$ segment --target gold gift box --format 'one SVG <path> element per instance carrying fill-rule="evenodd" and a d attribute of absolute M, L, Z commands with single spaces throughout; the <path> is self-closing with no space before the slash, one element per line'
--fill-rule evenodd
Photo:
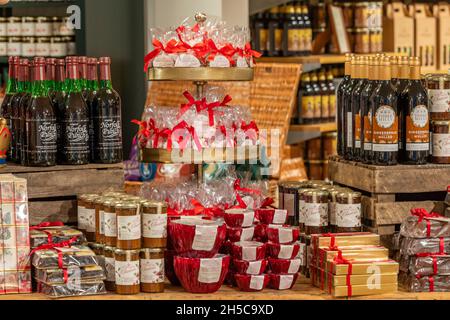
<path fill-rule="evenodd" d="M 380 246 L 356 246 L 352 247 L 346 247 L 341 250 L 343 259 L 359 261 L 376 260 L 389 260 L 389 251 L 387 248 Z M 327 262 L 334 259 L 338 254 L 338 250 L 333 250 L 321 248 L 318 253 L 318 256 L 315 257 L 317 267 L 326 270 L 327 266 Z"/>
<path fill-rule="evenodd" d="M 383 274 L 387 273 L 388 274 L 393 273 L 398 274 L 399 270 L 399 265 L 396 261 L 392 260 L 376 261 L 355 261 L 349 260 L 352 264 L 352 274 L 356 274 L 360 275 L 367 274 L 373 274 L 375 269 Z M 349 266 L 346 264 L 338 264 L 333 261 L 327 261 L 327 270 L 335 275 L 347 275 Z"/>
<path fill-rule="evenodd" d="M 350 283 L 352 286 L 361 285 L 367 285 L 367 283 L 372 283 L 372 280 L 378 278 L 381 284 L 390 283 L 396 283 L 398 279 L 397 280 L 398 274 L 396 273 L 390 273 L 386 274 L 366 274 L 362 275 L 354 274 L 350 275 Z M 330 279 L 330 283 L 332 287 L 341 286 L 347 286 L 347 275 L 334 275 L 328 272 L 328 278 Z"/>
<path fill-rule="evenodd" d="M 380 245 L 380 236 L 376 234 L 368 232 L 359 232 L 355 233 L 342 233 L 330 234 L 334 237 L 335 241 L 334 245 L 339 248 L 349 246 L 372 245 L 376 246 Z M 316 234 L 311 236 L 311 241 L 312 245 L 315 249 L 320 248 L 326 247 L 330 247 L 331 243 L 331 236 L 326 236 L 322 234 Z"/>
<path fill-rule="evenodd" d="M 357 296 L 374 295 L 390 293 L 398 291 L 398 283 L 396 282 L 394 283 L 387 283 L 381 284 L 377 287 L 373 287 L 369 284 L 360 285 L 356 285 L 351 287 L 351 297 Z M 347 286 L 337 286 L 331 288 L 331 295 L 334 297 L 349 297 L 349 291 Z"/>

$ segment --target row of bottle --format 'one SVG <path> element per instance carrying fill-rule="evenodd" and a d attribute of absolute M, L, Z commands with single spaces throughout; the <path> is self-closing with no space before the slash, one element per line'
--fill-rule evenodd
<path fill-rule="evenodd" d="M 117 163 L 122 161 L 121 98 L 112 86 L 110 65 L 112 60 L 108 57 L 97 58 L 77 57 L 69 57 L 62 59 L 36 57 L 32 60 L 9 57 L 9 77 L 6 90 L 6 94 L 1 107 L 1 114 L 6 120 L 12 136 L 9 160 L 26 166 L 53 166 L 57 164 L 74 165 L 82 165 L 90 162 L 101 163 Z M 98 66 L 100 66 L 100 84 L 98 80 Z"/>
<path fill-rule="evenodd" d="M 404 57 L 386 56 L 382 54 L 370 57 L 366 56 L 356 56 L 348 54 L 346 58 L 345 67 L 345 76 L 338 88 L 337 93 L 338 125 L 338 153 L 346 159 L 379 165 L 394 165 L 398 163 L 422 164 L 427 162 L 430 151 L 430 141 L 428 99 L 427 92 L 421 81 L 421 66 L 419 57 Z"/>
<path fill-rule="evenodd" d="M 299 1 L 293 1 L 282 6 L 274 7 L 267 11 L 259 13 L 252 17 L 252 35 L 254 48 L 266 56 L 294 56 L 311 54 L 312 46 L 312 29 L 307 2 Z"/>
<path fill-rule="evenodd" d="M 300 124 L 305 124 L 329 122 L 335 121 L 336 117 L 336 98 L 333 71 L 321 69 L 317 74 L 316 72 L 306 73 L 302 75 L 298 100 L 298 107 L 299 113 L 297 122 Z"/>

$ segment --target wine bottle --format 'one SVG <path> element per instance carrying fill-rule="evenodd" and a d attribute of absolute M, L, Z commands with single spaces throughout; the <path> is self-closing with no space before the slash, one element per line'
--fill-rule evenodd
<path fill-rule="evenodd" d="M 391 56 L 390 58 L 391 64 L 391 73 L 392 78 L 391 82 L 395 89 L 397 88 L 399 82 L 400 74 L 399 61 L 399 57 L 395 56 Z"/>
<path fill-rule="evenodd" d="M 351 74 L 351 60 L 352 54 L 345 54 L 345 74 L 343 79 L 340 83 L 337 90 L 336 94 L 337 96 L 336 100 L 337 116 L 337 134 L 338 132 L 337 141 L 337 147 L 338 155 L 343 156 L 345 155 L 344 138 L 345 133 L 344 126 L 344 100 L 343 102 L 344 93 L 351 80 L 350 76 Z"/>
<path fill-rule="evenodd" d="M 311 54 L 312 50 L 312 40 L 313 42 L 312 35 L 312 24 L 309 15 L 309 9 L 307 4 L 303 3 L 302 6 L 302 14 L 304 22 L 304 36 L 305 50 L 302 54 L 307 55 Z"/>
<path fill-rule="evenodd" d="M 78 58 L 78 62 L 80 75 L 80 79 L 82 88 L 82 94 L 85 99 L 86 99 L 88 89 L 87 88 L 87 57 L 85 56 L 81 56 L 79 57 Z"/>
<path fill-rule="evenodd" d="M 336 88 L 334 82 L 334 78 L 333 73 L 330 69 L 327 73 L 328 90 L 329 100 L 329 117 L 328 121 L 333 122 L 337 121 L 336 120 Z"/>
<path fill-rule="evenodd" d="M 98 72 L 98 59 L 94 58 L 88 58 L 87 65 L 88 63 L 87 84 L 87 91 L 86 102 L 89 112 L 89 135 L 90 153 L 90 157 L 91 161 L 94 161 L 94 153 L 95 147 L 94 140 L 94 116 L 95 118 L 94 109 L 94 101 L 97 97 L 98 89 L 99 91 Z"/>
<path fill-rule="evenodd" d="M 21 145 L 20 156 L 20 164 L 24 166 L 28 164 L 28 158 L 27 160 L 28 152 L 28 148 L 27 135 L 28 135 L 26 123 L 26 116 L 27 110 L 30 105 L 31 100 L 32 96 L 32 83 L 34 80 L 34 60 L 30 60 L 28 64 L 29 66 L 28 70 L 29 70 L 28 88 L 20 101 L 19 106 L 20 131 L 19 139 Z"/>
<path fill-rule="evenodd" d="M 322 94 L 321 89 L 319 85 L 317 73 L 313 72 L 311 74 L 311 84 L 313 89 L 314 95 L 314 114 L 313 123 L 319 123 L 321 119 L 322 105 L 321 107 L 322 100 L 321 98 Z"/>
<path fill-rule="evenodd" d="M 347 160 L 353 160 L 353 136 L 354 138 L 353 129 L 353 115 L 351 107 L 352 93 L 355 87 L 360 80 L 356 78 L 358 71 L 357 57 L 352 57 L 351 62 L 351 79 L 343 94 L 344 120 L 344 132 L 345 130 L 344 139 L 344 143 L 345 151 L 344 158 Z"/>
<path fill-rule="evenodd" d="M 97 94 L 92 107 L 94 118 L 94 161 L 97 163 L 118 163 L 123 160 L 122 139 L 121 110 L 121 99 L 118 93 L 113 89 L 111 77 L 111 58 L 102 56 L 99 60 L 100 70 L 100 88 Z"/>
<path fill-rule="evenodd" d="M 269 56 L 281 56 L 283 52 L 282 47 L 283 49 L 283 24 L 282 20 L 283 14 L 283 9 L 280 5 L 279 7 L 274 7 L 270 9 L 269 33 Z"/>
<path fill-rule="evenodd" d="M 361 57 L 356 61 L 357 65 L 357 72 L 355 77 L 358 81 L 353 90 L 351 100 L 352 119 L 353 123 L 352 125 L 353 131 L 353 161 L 362 161 L 362 152 L 361 127 L 361 96 L 362 92 L 367 84 L 368 80 L 368 61 L 366 57 Z"/>
<path fill-rule="evenodd" d="M 297 14 L 296 16 L 295 6 L 294 2 L 286 4 L 285 13 L 285 17 L 283 33 L 283 56 L 297 56 L 301 54 L 300 45 L 300 29 L 303 27 L 298 24 Z"/>
<path fill-rule="evenodd" d="M 15 95 L 11 98 L 11 126 L 10 130 L 11 134 L 11 160 L 17 163 L 21 163 L 22 140 L 21 137 L 21 116 L 20 103 L 23 98 L 27 92 L 30 92 L 30 84 L 29 63 L 29 59 L 20 59 L 18 69 L 18 78 L 17 91 Z"/>
<path fill-rule="evenodd" d="M 326 75 L 324 70 L 319 71 L 319 84 L 321 91 L 321 113 L 320 122 L 324 122 L 328 121 L 329 117 L 330 106 L 330 102 L 329 89 L 327 80 Z"/>
<path fill-rule="evenodd" d="M 62 129 L 61 125 L 63 121 L 63 117 L 65 105 L 66 94 L 67 90 L 66 86 L 65 63 L 64 59 L 55 59 L 55 79 L 54 90 L 50 93 L 50 97 L 55 113 L 57 121 L 57 144 L 58 148 L 57 157 L 57 162 L 62 163 L 63 144 L 62 133 Z"/>
<path fill-rule="evenodd" d="M 87 106 L 82 94 L 82 82 L 80 78 L 78 60 L 68 57 L 66 60 L 66 68 L 67 80 L 66 78 L 67 94 L 61 116 L 61 140 L 62 146 L 61 163 L 69 165 L 81 165 L 89 163 L 89 139 L 88 132 L 89 116 Z"/>
<path fill-rule="evenodd" d="M 56 119 L 50 99 L 47 94 L 45 63 L 45 58 L 38 57 L 34 61 L 34 77 L 32 87 L 32 91 L 30 103 L 26 111 L 27 153 L 27 164 L 30 166 L 52 166 L 56 165 L 57 140 L 56 133 Z"/>
<path fill-rule="evenodd" d="M 300 94 L 301 92 L 300 103 L 301 101 L 300 123 L 305 124 L 309 124 L 313 123 L 314 117 L 314 96 L 315 94 L 310 82 L 310 77 L 309 73 L 303 73 L 301 81 L 301 87 Z"/>
<path fill-rule="evenodd" d="M 379 84 L 371 97 L 371 104 L 374 111 L 373 118 L 373 153 L 375 165 L 396 165 L 398 162 L 398 150 L 399 134 L 397 98 L 396 91 L 392 84 L 390 58 L 384 57 L 380 59 L 380 71 Z"/>
<path fill-rule="evenodd" d="M 12 123 L 11 116 L 12 112 L 11 107 L 11 102 L 12 98 L 17 92 L 17 81 L 18 71 L 19 57 L 9 57 L 8 61 L 9 65 L 8 74 L 8 79 L 4 98 L 1 107 L 1 115 L 6 121 L 7 126 L 11 131 L 12 127 Z M 12 152 L 11 147 L 8 151 L 8 158 L 11 159 L 12 157 Z"/>
<path fill-rule="evenodd" d="M 55 58 L 47 58 L 46 61 L 46 80 L 47 92 L 50 96 L 51 92 L 55 89 Z"/>
<path fill-rule="evenodd" d="M 409 57 L 399 57 L 397 62 L 398 64 L 398 78 L 397 84 L 395 87 L 397 95 L 397 99 L 400 100 L 402 94 L 408 85 L 409 85 L 411 72 L 409 64 Z M 404 145 L 404 128 L 405 130 L 404 124 L 406 120 L 405 115 L 406 110 L 403 110 L 404 104 L 398 103 L 399 121 L 399 160 L 403 162 L 405 154 Z"/>
<path fill-rule="evenodd" d="M 402 127 L 404 127 L 402 139 L 405 145 L 404 154 L 401 158 L 406 164 L 425 164 L 429 155 L 430 146 L 428 98 L 427 92 L 421 81 L 421 65 L 418 57 L 410 58 L 410 80 L 400 96 L 399 105 L 404 114 Z"/>

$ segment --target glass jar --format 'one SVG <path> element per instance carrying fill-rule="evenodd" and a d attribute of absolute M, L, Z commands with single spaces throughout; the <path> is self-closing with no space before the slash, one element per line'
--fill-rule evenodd
<path fill-rule="evenodd" d="M 104 280 L 105 286 L 107 291 L 115 292 L 116 291 L 115 280 L 115 258 L 114 251 L 115 253 L 115 248 L 110 246 L 105 246 L 104 248 L 105 266 L 105 273 L 106 279 Z"/>
<path fill-rule="evenodd" d="M 87 197 L 87 195 L 83 194 L 84 195 L 79 195 L 77 198 L 77 228 L 84 233 L 85 233 L 86 229 L 86 217 L 85 210 L 86 212 L 85 204 Z"/>
<path fill-rule="evenodd" d="M 431 120 L 450 120 L 450 75 L 438 74 L 431 74 L 426 76 L 425 80 L 428 91 L 429 111 Z"/>
<path fill-rule="evenodd" d="M 108 246 L 116 247 L 117 237 L 117 219 L 115 210 L 117 205 L 122 202 L 119 200 L 109 200 L 103 203 L 104 211 L 103 217 L 104 229 L 104 243 Z"/>
<path fill-rule="evenodd" d="M 314 189 L 306 192 L 305 195 L 305 233 L 308 235 L 313 234 L 324 233 L 328 232 L 328 202 L 329 192 Z"/>
<path fill-rule="evenodd" d="M 36 56 L 36 46 L 34 37 L 23 37 L 22 40 L 22 56 L 25 57 L 32 57 Z"/>
<path fill-rule="evenodd" d="M 53 57 L 65 57 L 67 54 L 67 46 L 65 41 L 60 37 L 53 37 L 51 38 L 50 49 L 50 56 Z"/>
<path fill-rule="evenodd" d="M 52 17 L 52 35 L 55 36 L 60 36 L 62 35 L 60 29 L 61 31 L 62 23 L 63 21 L 61 17 Z"/>
<path fill-rule="evenodd" d="M 337 195 L 342 192 L 342 189 L 338 188 L 334 188 L 334 189 L 329 190 L 329 201 L 328 206 L 329 226 L 329 232 L 336 232 L 337 228 L 336 219 L 336 213 Z"/>
<path fill-rule="evenodd" d="M 77 48 L 75 40 L 75 37 L 71 36 L 73 37 L 64 37 L 63 40 L 66 43 L 67 53 L 68 56 L 72 55 L 76 55 L 77 53 Z"/>
<path fill-rule="evenodd" d="M 48 37 L 40 37 L 36 38 L 36 56 L 45 57 L 51 56 L 50 55 L 50 38 Z"/>
<path fill-rule="evenodd" d="M 116 293 L 125 295 L 132 294 L 138 294 L 140 291 L 140 281 L 139 250 L 126 250 L 116 249 L 114 254 L 115 260 L 115 275 Z"/>
<path fill-rule="evenodd" d="M 89 246 L 95 254 L 97 256 L 98 264 L 104 269 L 105 269 L 105 265 L 104 248 L 105 247 L 103 244 L 95 243 L 90 243 Z"/>
<path fill-rule="evenodd" d="M 142 206 L 142 244 L 144 248 L 165 248 L 167 245 L 167 204 L 160 202 L 145 202 Z"/>
<path fill-rule="evenodd" d="M 285 184 L 284 189 L 284 209 L 287 210 L 288 214 L 287 224 L 294 226 L 298 226 L 299 211 L 298 204 L 299 206 L 298 189 L 299 184 L 294 182 L 290 182 Z"/>
<path fill-rule="evenodd" d="M 35 36 L 35 31 L 37 19 L 34 17 L 22 17 L 22 21 L 21 25 L 22 31 L 22 36 L 27 36 L 31 37 Z"/>
<path fill-rule="evenodd" d="M 350 49 L 353 51 L 354 50 L 355 42 L 355 28 L 347 28 L 347 34 L 348 36 Z"/>
<path fill-rule="evenodd" d="M 134 203 L 126 202 L 121 203 L 116 205 L 115 210 L 117 218 L 117 248 L 126 250 L 139 249 L 141 248 L 141 218 L 140 213 L 138 210 L 138 205 Z"/>
<path fill-rule="evenodd" d="M 363 54 L 368 53 L 370 53 L 370 33 L 368 28 L 356 28 L 354 31 L 354 49 L 355 53 Z"/>
<path fill-rule="evenodd" d="M 303 232 L 305 231 L 305 194 L 306 192 L 312 190 L 308 188 L 300 188 L 298 189 L 299 209 L 299 223 L 300 231 Z"/>
<path fill-rule="evenodd" d="M 8 40 L 8 38 L 4 36 L 0 36 L 0 56 L 7 56 Z"/>
<path fill-rule="evenodd" d="M 282 182 L 279 182 L 278 185 L 278 206 L 280 209 L 284 209 L 284 185 L 286 185 Z"/>
<path fill-rule="evenodd" d="M 7 18 L 7 33 L 8 37 L 18 37 L 22 36 L 21 21 L 22 23 L 22 21 L 20 17 L 11 17 Z"/>
<path fill-rule="evenodd" d="M 369 3 L 367 2 L 357 2 L 359 3 L 355 3 L 354 12 L 354 26 L 357 28 L 368 28 L 369 26 Z"/>
<path fill-rule="evenodd" d="M 90 197 L 86 197 L 84 202 L 85 208 L 84 214 L 85 218 L 85 231 L 86 239 L 90 242 L 95 242 L 96 234 L 96 219 L 95 204 L 96 200 L 100 197 L 96 196 L 92 196 Z"/>
<path fill-rule="evenodd" d="M 165 285 L 164 283 L 165 279 L 164 256 L 164 249 L 151 249 L 147 248 L 141 250 L 140 255 L 140 282 L 141 292 L 150 293 L 160 293 L 164 292 Z"/>
<path fill-rule="evenodd" d="M 3 17 L 0 17 L 0 36 L 5 36 L 9 35 L 7 33 L 7 25 L 8 23 L 7 18 Z"/>
<path fill-rule="evenodd" d="M 371 28 L 378 28 L 382 27 L 383 6 L 382 2 L 370 2 L 368 8 L 368 27 Z"/>
<path fill-rule="evenodd" d="M 59 33 L 62 36 L 75 36 L 75 29 L 72 27 L 67 27 L 69 26 L 68 21 L 69 17 L 64 17 L 62 21 L 60 26 Z"/>
<path fill-rule="evenodd" d="M 104 216 L 103 207 L 103 202 L 108 199 L 106 199 L 102 197 L 98 197 L 95 201 L 94 203 L 95 213 L 95 241 L 98 243 L 104 243 L 104 241 L 102 231 L 103 220 Z"/>
<path fill-rule="evenodd" d="M 20 56 L 22 53 L 22 38 L 20 37 L 10 37 L 8 38 L 7 51 L 7 55 L 10 56 Z"/>
<path fill-rule="evenodd" d="M 431 162 L 438 164 L 450 164 L 450 121 L 446 120 L 439 121 L 431 121 L 431 129 L 432 133 L 431 138 L 432 143 L 431 154 Z"/>
<path fill-rule="evenodd" d="M 362 217 L 361 208 L 361 193 L 357 192 L 341 192 L 336 197 L 337 202 L 336 205 L 336 224 L 338 233 L 355 232 L 361 232 L 361 221 Z"/>
<path fill-rule="evenodd" d="M 52 36 L 53 27 L 52 26 L 52 19 L 49 17 L 37 17 L 36 25 L 35 30 L 35 35 L 39 37 L 48 37 Z"/>
<path fill-rule="evenodd" d="M 370 51 L 371 53 L 375 53 L 382 52 L 383 50 L 382 28 L 375 28 L 377 29 L 372 29 L 370 32 Z"/>

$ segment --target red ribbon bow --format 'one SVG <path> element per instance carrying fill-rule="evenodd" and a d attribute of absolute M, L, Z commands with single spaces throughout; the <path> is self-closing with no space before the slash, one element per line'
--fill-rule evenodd
<path fill-rule="evenodd" d="M 181 105 L 181 109 L 180 111 L 179 118 L 193 106 L 195 106 L 198 113 L 199 112 L 200 112 L 202 108 L 206 103 L 206 99 L 204 98 L 201 100 L 195 100 L 195 99 L 190 92 L 186 91 L 182 93 L 184 94 L 183 95 L 188 101 L 188 103 L 184 104 Z"/>
<path fill-rule="evenodd" d="M 130 122 L 140 126 L 138 133 L 139 141 L 143 147 L 145 145 L 151 133 L 151 130 L 155 127 L 153 118 L 152 121 L 152 128 L 148 123 L 144 121 L 141 121 L 134 119 Z"/>
<path fill-rule="evenodd" d="M 51 233 L 45 230 L 43 230 L 41 229 L 52 227 L 59 227 L 64 226 L 64 223 L 60 221 L 55 221 L 57 222 L 44 222 L 39 224 L 35 226 L 30 227 L 29 230 L 40 230 L 47 234 L 47 242 L 49 243 L 53 243 L 53 238 Z"/>
<path fill-rule="evenodd" d="M 229 43 L 225 45 L 220 49 L 218 49 L 215 43 L 212 39 L 209 39 L 207 43 L 209 48 L 209 54 L 208 59 L 209 61 L 213 61 L 215 59 L 216 55 L 220 54 L 227 58 L 231 65 L 235 64 L 234 63 L 233 56 L 236 54 L 237 50 L 230 44 Z"/>
<path fill-rule="evenodd" d="M 252 194 L 260 195 L 262 191 L 254 189 L 246 188 L 241 187 L 241 183 L 240 179 L 237 179 L 234 183 L 234 187 L 236 198 L 236 199 L 239 204 L 238 208 L 246 209 L 248 207 L 247 206 L 240 195 L 239 192 L 245 193 Z"/>
<path fill-rule="evenodd" d="M 214 126 L 214 108 L 221 107 L 221 106 L 225 107 L 229 104 L 228 103 L 232 101 L 232 98 L 228 95 L 227 94 L 221 102 L 218 101 L 208 104 L 205 102 L 203 104 L 201 108 L 200 109 L 201 111 L 206 110 L 207 110 L 209 119 L 209 124 L 211 127 Z"/>
<path fill-rule="evenodd" d="M 420 223 L 424 220 L 426 221 L 427 229 L 427 237 L 430 237 L 431 235 L 431 224 L 429 220 L 431 218 L 439 218 L 443 217 L 443 216 L 437 213 L 431 212 L 433 213 L 428 213 L 425 209 L 421 208 L 416 208 L 418 209 L 413 209 L 411 210 L 411 214 L 418 217 L 418 223 Z"/>
<path fill-rule="evenodd" d="M 262 54 L 256 51 L 251 48 L 251 45 L 248 41 L 244 47 L 244 49 L 239 48 L 238 47 L 237 52 L 241 57 L 252 58 L 254 61 L 254 58 L 258 58 L 262 56 Z"/>
<path fill-rule="evenodd" d="M 71 247 L 71 245 L 77 241 L 78 237 L 79 236 L 75 236 L 70 239 L 69 240 L 58 243 L 52 243 L 44 244 L 34 249 L 30 252 L 30 256 L 32 256 L 35 252 L 45 250 L 49 250 L 58 248 Z M 59 268 L 64 269 L 63 260 L 63 256 L 61 251 L 57 251 L 58 255 L 58 264 Z"/>
<path fill-rule="evenodd" d="M 207 208 L 202 205 L 198 200 L 194 199 L 192 199 L 190 204 L 194 205 L 194 211 L 195 215 L 198 215 L 203 214 L 210 217 L 223 217 L 224 211 L 216 206 L 211 208 Z"/>
<path fill-rule="evenodd" d="M 233 147 L 235 146 L 235 142 L 233 136 L 228 134 L 228 132 L 225 126 L 223 125 L 222 124 L 219 128 L 220 132 L 225 136 L 226 140 L 226 146 L 224 147 Z"/>
<path fill-rule="evenodd" d="M 351 274 L 352 276 L 352 263 L 348 260 L 344 258 L 343 259 L 342 253 L 339 249 L 338 254 L 334 259 L 333 261 L 337 264 L 344 264 L 348 265 L 348 270 L 346 278 L 346 283 L 348 290 L 348 297 L 351 297 L 352 295 Z"/>
<path fill-rule="evenodd" d="M 241 123 L 241 128 L 245 133 L 245 135 L 251 139 L 255 144 L 257 140 L 257 136 L 259 133 L 259 129 L 255 122 L 253 121 L 251 121 L 251 122 L 247 124 L 244 122 Z"/>

